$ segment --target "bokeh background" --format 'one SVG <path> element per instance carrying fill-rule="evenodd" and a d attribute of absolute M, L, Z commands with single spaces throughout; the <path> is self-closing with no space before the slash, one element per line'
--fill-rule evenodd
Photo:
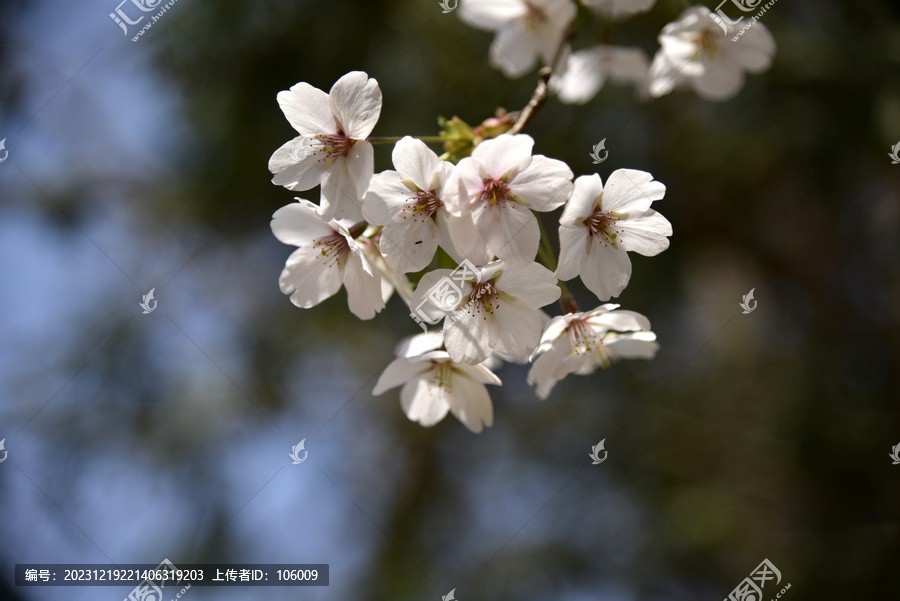
<path fill-rule="evenodd" d="M 900 165 L 892 165 L 887 152 L 900 138 L 900 7 L 889 0 L 780 0 L 763 18 L 779 43 L 773 66 L 728 103 L 710 103 L 684 91 L 644 104 L 628 88 L 607 87 L 586 107 L 563 106 L 552 98 L 528 128 L 540 153 L 567 161 L 578 175 L 626 167 L 648 170 L 669 189 L 658 208 L 675 226 L 670 249 L 656 258 L 633 257 L 634 276 L 619 302 L 648 316 L 663 345 L 656 361 L 625 363 L 589 378 L 569 377 L 542 403 L 526 385 L 524 368 L 508 364 L 498 372 L 505 385 L 492 391 L 496 425 L 475 436 L 451 417 L 429 430 L 405 420 L 395 391 L 373 398 L 371 388 L 401 338 L 419 331 L 397 298 L 373 321 L 361 322 L 348 312 L 343 291 L 313 310 L 296 309 L 278 290 L 277 277 L 290 250 L 272 237 L 268 219 L 295 194 L 269 184 L 268 157 L 294 134 L 275 103 L 276 93 L 302 80 L 327 90 L 345 71 L 363 69 L 380 82 L 385 105 L 374 135 L 436 135 L 438 114 L 478 123 L 499 108 L 522 108 L 534 88 L 536 73 L 512 82 L 486 64 L 490 34 L 471 29 L 432 1 L 180 0 L 135 44 L 108 17 L 117 0 L 4 0 L 0 5 L 0 131 L 10 155 L 0 169 L 0 428 L 9 456 L 0 467 L 0 599 L 122 599 L 131 588 L 15 588 L 14 563 L 330 563 L 328 588 L 191 588 L 189 599 L 438 599 L 454 587 L 458 600 L 720 600 L 766 557 L 782 571 L 788 600 L 900 598 L 900 470 L 887 455 L 900 440 L 900 261 Z M 612 41 L 656 52 L 656 33 L 683 10 L 683 3 L 659 0 L 652 11 L 611 28 Z M 599 29 L 582 11 L 575 47 L 589 46 Z M 593 467 L 587 453 L 604 438 L 609 460 Z M 292 466 L 289 449 L 305 437 L 309 459 Z M 588 152 L 603 137 L 611 154 L 594 166 Z M 745 316 L 737 303 L 753 287 L 759 308 Z M 153 287 L 159 306 L 144 316 L 137 303 Z M 390 168 L 390 147 L 377 146 L 377 169 Z M 583 309 L 597 305 L 577 282 L 572 286 Z"/>

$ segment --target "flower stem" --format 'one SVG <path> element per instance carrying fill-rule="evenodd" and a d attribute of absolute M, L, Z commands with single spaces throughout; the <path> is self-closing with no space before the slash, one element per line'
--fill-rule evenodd
<path fill-rule="evenodd" d="M 396 137 L 391 136 L 387 137 L 370 137 L 366 140 L 373 144 L 388 143 L 396 143 L 404 137 Z M 440 136 L 410 136 L 427 143 L 440 143 L 444 141 Z"/>
<path fill-rule="evenodd" d="M 557 265 L 555 257 L 541 219 L 537 219 L 540 231 L 540 244 L 538 250 L 538 256 L 546 267 L 552 271 L 556 271 Z M 561 295 L 559 303 L 564 313 L 575 313 L 579 311 L 577 303 L 562 280 L 558 280 L 557 283 L 561 290 Z"/>
<path fill-rule="evenodd" d="M 574 35 L 575 31 L 573 20 L 567 27 L 556 50 L 550 65 L 541 69 L 537 86 L 531 98 L 525 108 L 520 111 L 517 120 L 508 133 L 513 135 L 521 132 L 533 117 L 535 113 L 539 111 L 546 102 L 549 95 L 549 82 L 561 59 L 566 45 Z"/>

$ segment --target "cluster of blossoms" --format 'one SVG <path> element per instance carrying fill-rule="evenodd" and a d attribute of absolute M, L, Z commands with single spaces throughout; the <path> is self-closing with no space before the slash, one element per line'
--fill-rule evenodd
<path fill-rule="evenodd" d="M 665 195 L 665 187 L 646 172 L 620 168 L 604 183 L 598 174 L 576 178 L 564 162 L 533 153 L 534 140 L 527 135 L 486 131 L 485 138 L 455 163 L 441 158 L 422 141 L 408 136 L 396 142 L 392 155 L 394 170 L 374 174 L 371 133 L 381 113 L 382 97 L 377 82 L 360 71 L 341 76 L 328 94 L 304 82 L 278 94 L 279 106 L 299 135 L 273 153 L 269 163 L 276 184 L 301 192 L 321 184 L 319 204 L 301 199 L 276 211 L 270 225 L 277 239 L 295 247 L 280 276 L 280 288 L 297 307 L 311 308 L 346 287 L 349 310 L 360 319 L 373 319 L 395 291 L 418 317 L 443 328 L 405 339 L 374 388 L 375 395 L 399 386 L 401 405 L 408 418 L 429 427 L 451 412 L 474 433 L 493 423 L 493 410 L 486 386 L 502 384 L 493 369 L 503 361 L 532 364 L 527 380 L 542 398 L 567 374 L 587 374 L 623 358 L 651 359 L 659 348 L 647 318 L 609 303 L 581 313 L 562 282 L 579 277 L 601 302 L 621 294 L 632 274 L 628 251 L 653 256 L 668 248 L 671 224 L 650 206 Z M 534 212 L 549 212 L 561 207 L 558 266 Z M 542 308 L 559 301 L 566 314 L 551 318 Z M 439 248 L 455 268 L 442 270 Z"/>
<path fill-rule="evenodd" d="M 761 23 L 754 21 L 752 27 L 741 28 L 740 21 L 731 21 L 701 5 L 689 7 L 673 22 L 666 25 L 658 36 L 660 47 L 651 63 L 642 49 L 612 45 L 609 41 L 610 24 L 652 9 L 656 0 L 581 0 L 581 4 L 607 25 L 602 44 L 573 52 L 568 44 L 577 10 L 575 0 L 461 0 L 460 14 L 463 21 L 475 27 L 497 33 L 490 49 L 490 63 L 509 77 L 518 77 L 532 70 L 539 59 L 552 70 L 551 87 L 563 103 L 582 104 L 589 102 L 608 81 L 635 86 L 640 96 L 660 97 L 680 87 L 690 87 L 701 97 L 711 100 L 724 100 L 732 97 L 742 88 L 745 72 L 758 73 L 768 70 L 776 47 L 772 35 Z"/>

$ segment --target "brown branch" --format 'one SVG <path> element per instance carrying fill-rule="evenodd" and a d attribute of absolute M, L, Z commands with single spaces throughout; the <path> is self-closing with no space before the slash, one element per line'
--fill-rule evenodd
<path fill-rule="evenodd" d="M 516 134 L 521 132 L 534 116 L 547 101 L 549 94 L 549 82 L 557 67 L 566 45 L 575 34 L 574 20 L 567 27 L 554 54 L 551 64 L 541 69 L 537 86 L 529 102 L 518 114 L 516 122 L 508 132 L 510 134 Z"/>

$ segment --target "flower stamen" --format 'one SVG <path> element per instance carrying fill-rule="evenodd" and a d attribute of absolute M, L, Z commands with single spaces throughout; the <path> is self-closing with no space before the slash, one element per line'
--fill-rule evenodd
<path fill-rule="evenodd" d="M 443 201 L 437 197 L 435 190 L 428 191 L 419 190 L 414 196 L 410 197 L 409 202 L 401 211 L 403 218 L 407 220 L 410 216 L 415 219 L 424 221 L 433 217 L 440 207 L 444 205 Z"/>
<path fill-rule="evenodd" d="M 319 159 L 324 161 L 334 160 L 341 156 L 345 157 L 349 154 L 350 150 L 357 141 L 346 136 L 340 129 L 337 134 L 316 134 L 315 138 L 320 141 L 322 145 L 321 149 L 325 154 L 324 159 Z"/>
<path fill-rule="evenodd" d="M 613 225 L 620 219 L 608 212 L 603 211 L 599 205 L 584 222 L 590 233 L 594 238 L 615 247 L 620 239 L 620 233 Z"/>
<path fill-rule="evenodd" d="M 484 182 L 484 187 L 481 193 L 481 200 L 490 205 L 501 205 L 510 199 L 511 193 L 509 186 L 506 182 L 501 179 L 486 179 Z"/>
<path fill-rule="evenodd" d="M 312 247 L 321 249 L 319 253 L 315 255 L 316 260 L 323 259 L 328 267 L 337 266 L 342 267 L 350 253 L 350 247 L 346 238 L 340 232 L 334 232 L 333 234 L 317 239 L 313 243 Z"/>

